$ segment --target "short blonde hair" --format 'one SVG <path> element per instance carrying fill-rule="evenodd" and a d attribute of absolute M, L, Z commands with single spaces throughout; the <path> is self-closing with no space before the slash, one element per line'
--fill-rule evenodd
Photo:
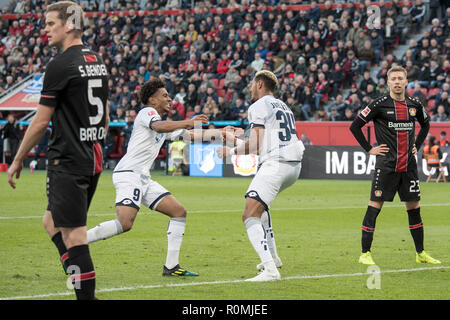
<path fill-rule="evenodd" d="M 403 72 L 405 76 L 405 78 L 407 77 L 407 73 L 406 69 L 401 66 L 397 65 L 396 65 L 392 67 L 388 70 L 387 75 L 388 79 L 389 77 L 389 75 L 393 72 Z"/>

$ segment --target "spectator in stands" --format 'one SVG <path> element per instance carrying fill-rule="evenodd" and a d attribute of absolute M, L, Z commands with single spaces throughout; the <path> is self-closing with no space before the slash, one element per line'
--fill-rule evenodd
<path fill-rule="evenodd" d="M 123 127 L 121 134 L 124 138 L 122 146 L 122 150 L 125 155 L 128 146 L 129 140 L 130 140 L 136 114 L 136 111 L 132 110 L 126 110 L 125 114 L 126 118 L 126 123 L 125 127 Z"/>
<path fill-rule="evenodd" d="M 446 95 L 445 100 L 447 99 L 448 95 L 450 92 L 450 83 L 444 83 L 440 89 L 440 91 L 436 94 L 435 99 L 436 106 L 438 104 L 441 99 L 441 97 L 443 94 L 444 92 Z"/>
<path fill-rule="evenodd" d="M 341 121 L 344 119 L 338 111 L 336 106 L 331 106 L 330 115 L 329 114 L 330 121 Z"/>
<path fill-rule="evenodd" d="M 429 87 L 431 78 L 430 77 L 430 73 L 429 62 L 424 62 L 418 73 L 417 81 L 422 87 L 427 88 Z"/>
<path fill-rule="evenodd" d="M 384 49 L 387 50 L 392 47 L 396 43 L 398 35 L 397 29 L 393 18 L 389 17 L 388 16 L 385 20 L 384 37 Z M 392 11 L 387 11 L 390 12 Z"/>
<path fill-rule="evenodd" d="M 200 105 L 195 105 L 194 110 L 193 109 L 194 114 L 192 114 L 190 118 L 192 119 L 194 117 L 198 115 L 199 115 L 203 114 L 202 109 Z"/>
<path fill-rule="evenodd" d="M 306 147 L 306 145 L 312 145 L 312 143 L 309 138 L 307 134 L 305 133 L 303 133 L 300 138 L 300 139 Z"/>
<path fill-rule="evenodd" d="M 346 36 L 346 41 L 352 41 L 352 43 L 356 43 L 354 42 L 359 40 L 357 39 L 360 38 L 360 32 L 363 31 L 364 31 L 360 26 L 360 22 L 358 21 L 353 21 L 352 23 L 352 27 L 348 32 Z"/>
<path fill-rule="evenodd" d="M 362 94 L 364 95 L 367 91 L 367 86 L 370 84 L 376 86 L 376 83 L 372 78 L 369 70 L 365 70 L 363 74 L 363 78 L 360 83 L 359 85 L 359 89 L 360 89 Z"/>
<path fill-rule="evenodd" d="M 448 100 L 450 96 L 448 92 L 446 91 L 445 91 L 441 93 L 438 98 L 435 99 L 435 107 L 434 107 L 430 110 L 432 113 L 436 113 L 437 111 L 438 106 L 441 105 L 446 109 L 447 103 L 448 105 Z"/>
<path fill-rule="evenodd" d="M 358 49 L 358 57 L 360 65 L 360 74 L 363 74 L 367 67 L 371 65 L 374 62 L 375 58 L 375 52 L 371 45 L 371 41 L 369 40 L 365 40 L 363 48 L 362 47 L 359 51 Z"/>
<path fill-rule="evenodd" d="M 439 105 L 437 108 L 437 113 L 435 114 L 431 117 L 431 121 L 436 122 L 447 122 L 448 120 L 448 116 L 446 112 L 445 113 L 445 109 L 444 105 Z"/>
<path fill-rule="evenodd" d="M 344 121 L 353 121 L 355 119 L 355 115 L 352 109 L 353 108 L 347 107 L 345 110 L 344 117 Z"/>
<path fill-rule="evenodd" d="M 382 53 L 384 49 L 384 41 L 382 37 L 377 29 L 373 29 L 370 33 L 370 36 L 369 41 L 371 42 L 371 46 L 374 52 L 374 62 L 377 66 L 379 64 Z"/>
<path fill-rule="evenodd" d="M 301 106 L 302 113 L 306 121 L 310 120 L 312 115 L 316 109 L 315 108 L 315 95 L 312 91 L 310 86 L 304 86 L 303 89 L 303 93 L 302 91 L 299 95 L 298 100 Z"/>
<path fill-rule="evenodd" d="M 418 98 L 422 105 L 426 106 L 427 104 L 427 96 L 422 92 L 422 88 L 420 84 L 419 83 L 415 83 L 414 86 L 414 91 L 412 95 L 414 97 Z"/>
<path fill-rule="evenodd" d="M 329 80 L 329 84 L 332 89 L 331 94 L 332 98 L 336 98 L 345 78 L 345 76 L 341 71 L 341 65 L 337 62 L 334 67 L 334 70 L 327 77 Z"/>
<path fill-rule="evenodd" d="M 185 106 L 189 108 L 193 108 L 198 102 L 198 95 L 196 86 L 192 83 L 191 82 L 188 86 L 188 91 L 185 98 Z"/>
<path fill-rule="evenodd" d="M 323 107 L 320 107 L 317 112 L 314 116 L 314 121 L 330 121 L 328 114 Z"/>
<path fill-rule="evenodd" d="M 261 57 L 260 53 L 258 52 L 256 52 L 254 56 L 255 57 L 253 61 L 251 62 L 251 66 L 255 72 L 257 72 L 261 70 L 264 64 L 264 60 Z"/>
<path fill-rule="evenodd" d="M 439 86 L 444 78 L 442 75 L 443 71 L 439 64 L 439 62 L 433 59 L 431 60 L 430 61 L 430 83 L 429 87 L 431 88 L 435 88 Z"/>
<path fill-rule="evenodd" d="M 331 112 L 331 108 L 336 108 L 337 112 L 342 116 L 343 116 L 346 105 L 344 102 L 344 98 L 342 94 L 338 94 L 335 99 L 326 109 L 327 112 Z"/>
<path fill-rule="evenodd" d="M 88 10 L 123 11 L 112 18 L 106 16 L 90 18 L 83 38 L 86 43 L 97 48 L 103 57 L 111 78 L 111 115 L 118 106 L 123 107 L 125 86 L 129 87 L 129 93 L 133 94 L 134 88 L 153 77 L 160 77 L 161 73 L 166 73 L 167 88 L 173 87 L 173 96 L 187 87 L 185 108 L 191 112 L 196 104 L 203 104 L 208 95 L 205 89 L 199 89 L 204 84 L 211 86 L 213 78 L 222 77 L 218 72 L 218 65 L 222 59 L 222 52 L 229 58 L 227 84 L 236 79 L 236 70 L 242 78 L 236 82 L 225 99 L 233 102 L 236 98 L 236 92 L 249 95 L 245 87 L 255 70 L 279 68 L 280 82 L 286 84 L 285 95 L 295 93 L 296 101 L 303 90 L 303 82 L 296 86 L 298 90 L 291 90 L 294 81 L 287 81 L 301 75 L 313 85 L 310 95 L 314 95 L 318 74 L 323 72 L 330 88 L 329 94 L 333 98 L 337 97 L 341 89 L 355 82 L 367 63 L 362 57 L 364 40 L 370 40 L 374 56 L 372 64 L 384 63 L 379 59 L 383 50 L 388 54 L 396 42 L 398 32 L 405 29 L 395 27 L 396 15 L 401 16 L 401 1 L 395 0 L 392 8 L 387 8 L 383 1 L 379 2 L 382 20 L 381 30 L 373 29 L 367 35 L 362 31 L 367 21 L 366 8 L 369 3 L 357 8 L 351 4 L 344 10 L 341 3 L 331 10 L 328 2 L 322 11 L 314 1 L 309 11 L 268 10 L 264 3 L 256 5 L 253 1 L 234 12 L 226 13 L 210 10 L 219 6 L 234 6 L 235 1 L 227 3 L 223 0 L 214 2 L 197 2 L 192 14 L 174 16 L 146 17 L 137 14 L 138 10 L 150 10 L 163 7 L 160 2 L 151 1 L 138 3 L 101 1 L 98 5 L 92 1 L 85 3 Z M 45 33 L 32 32 L 30 27 L 43 22 L 38 18 L 29 22 L 19 18 L 0 22 L 0 32 L 2 39 L 0 46 L 0 87 L 10 87 L 35 69 L 41 69 L 56 52 L 48 47 Z M 412 65 L 408 70 L 412 76 L 428 60 L 438 60 L 438 71 L 443 71 L 434 78 L 434 66 L 429 62 L 432 85 L 441 86 L 446 82 L 450 69 L 439 62 L 441 57 L 450 57 L 450 38 L 446 46 L 450 28 L 446 11 L 442 21 L 434 22 L 430 33 L 424 32 L 423 37 L 429 39 L 417 45 L 410 44 L 411 54 L 407 54 L 401 62 L 405 67 L 411 59 Z M 362 64 L 354 71 L 355 59 L 349 65 L 348 54 L 351 50 Z M 127 95 L 126 108 L 133 108 L 138 101 Z M 41 11 L 41 2 L 26 1 L 26 5 Z M 416 60 L 417 52 L 425 45 L 425 55 Z M 386 70 L 384 66 L 376 79 L 384 79 Z M 412 14 L 422 3 L 418 0 L 410 10 Z M 378 85 L 375 92 L 386 90 L 384 85 Z M 182 7 L 190 1 L 180 1 Z M 168 4 L 172 9 L 176 0 Z M 251 70 L 243 76 L 242 70 Z M 315 98 L 311 108 L 316 109 Z M 325 68 L 324 63 L 328 64 L 330 72 Z M 388 69 L 393 60 L 389 60 Z M 348 29 L 349 22 L 352 28 Z"/>
<path fill-rule="evenodd" d="M 421 32 L 421 27 L 425 19 L 426 10 L 426 6 L 422 3 L 422 0 L 416 0 L 414 5 L 409 9 L 409 12 L 411 16 L 412 23 L 416 25 L 416 28 L 417 32 Z"/>
<path fill-rule="evenodd" d="M 346 58 L 342 61 L 341 65 L 344 75 L 344 80 L 348 85 L 352 85 L 353 81 L 354 81 L 354 77 L 358 75 L 359 68 L 359 62 L 358 58 L 355 57 L 355 54 L 353 50 L 348 50 Z"/>
<path fill-rule="evenodd" d="M 318 110 L 320 105 L 321 100 L 322 101 L 327 101 L 328 99 L 329 86 L 328 82 L 325 77 L 325 74 L 322 72 L 318 74 L 318 80 L 315 85 L 314 92 L 315 90 L 315 104 L 316 110 Z"/>
<path fill-rule="evenodd" d="M 8 121 L 5 125 L 1 130 L 3 134 L 3 139 L 8 139 L 10 154 L 10 161 L 7 161 L 10 165 L 18 150 L 21 141 L 23 136 L 22 133 L 22 127 L 18 123 L 14 115 L 10 113 L 7 117 L 7 121 Z"/>
<path fill-rule="evenodd" d="M 406 41 L 406 39 L 411 31 L 412 21 L 413 23 L 412 18 L 410 13 L 408 7 L 404 6 L 406 7 L 402 7 L 402 10 L 395 20 L 395 22 L 396 26 L 399 31 L 400 39 L 400 44 L 404 44 Z"/>
<path fill-rule="evenodd" d="M 449 146 L 449 142 L 446 138 L 446 131 L 441 131 L 440 136 L 440 141 L 438 143 L 439 146 L 442 147 L 447 147 Z"/>
<path fill-rule="evenodd" d="M 117 108 L 116 112 L 114 113 L 110 111 L 110 121 L 113 122 L 126 122 L 125 109 L 123 108 Z"/>

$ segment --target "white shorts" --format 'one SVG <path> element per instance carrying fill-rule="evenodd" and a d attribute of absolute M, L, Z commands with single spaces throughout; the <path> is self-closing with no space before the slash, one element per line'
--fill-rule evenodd
<path fill-rule="evenodd" d="M 112 178 L 116 191 L 116 195 L 115 206 L 128 206 L 133 207 L 139 210 L 141 203 L 153 210 L 155 210 L 159 203 L 165 196 L 170 195 L 170 192 L 155 181 L 151 180 L 149 176 L 133 172 L 134 171 L 121 171 L 117 172 L 113 172 Z"/>
<path fill-rule="evenodd" d="M 261 165 L 249 186 L 246 193 L 245 197 L 251 198 L 258 201 L 268 210 L 270 205 L 279 193 L 296 182 L 301 172 L 301 162 L 289 162 L 267 161 Z"/>

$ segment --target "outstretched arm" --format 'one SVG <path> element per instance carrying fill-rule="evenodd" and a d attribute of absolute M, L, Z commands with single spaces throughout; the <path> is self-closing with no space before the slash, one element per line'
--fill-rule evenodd
<path fill-rule="evenodd" d="M 175 121 L 156 121 L 151 123 L 150 126 L 153 130 L 159 133 L 165 133 L 172 132 L 179 129 L 189 129 L 193 128 L 195 124 L 199 123 L 203 124 L 207 124 L 208 122 L 208 117 L 205 115 L 199 115 L 189 120 Z"/>
<path fill-rule="evenodd" d="M 241 140 L 236 138 L 234 141 L 237 147 L 232 148 L 225 146 L 219 147 L 217 151 L 220 158 L 225 158 L 231 155 L 238 154 L 242 155 L 245 154 L 259 154 L 260 145 L 262 141 L 262 137 L 264 133 L 264 127 L 257 126 L 251 129 L 249 139 L 246 141 Z"/>

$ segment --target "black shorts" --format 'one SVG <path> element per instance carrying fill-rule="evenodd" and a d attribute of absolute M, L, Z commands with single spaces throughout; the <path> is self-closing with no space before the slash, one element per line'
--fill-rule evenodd
<path fill-rule="evenodd" d="M 49 170 L 47 174 L 47 188 L 48 206 L 47 210 L 51 212 L 55 227 L 61 227 L 72 228 L 86 226 L 88 209 L 96 189 L 100 174 L 93 176 L 85 176 L 75 175 L 63 172 Z"/>
<path fill-rule="evenodd" d="M 420 188 L 417 168 L 403 172 L 396 172 L 391 169 L 376 168 L 373 178 L 370 199 L 372 201 L 385 201 L 392 202 L 397 191 L 402 202 L 420 201 Z"/>

